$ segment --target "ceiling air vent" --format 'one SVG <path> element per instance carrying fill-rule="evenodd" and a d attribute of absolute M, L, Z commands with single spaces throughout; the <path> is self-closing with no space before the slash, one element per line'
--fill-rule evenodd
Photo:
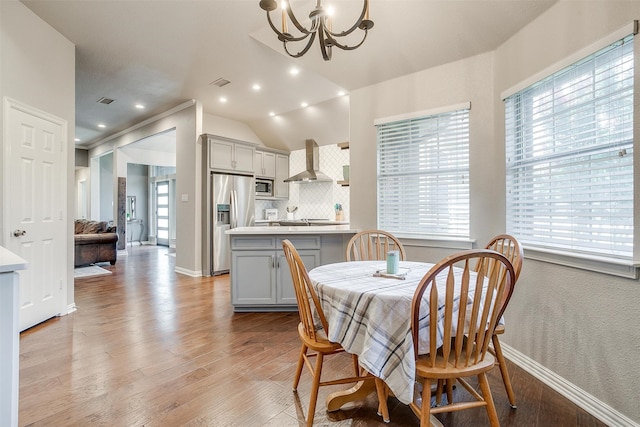
<path fill-rule="evenodd" d="M 219 78 L 210 83 L 210 85 L 214 85 L 220 87 L 222 87 L 230 83 L 230 81 L 223 78 Z"/>
<path fill-rule="evenodd" d="M 96 102 L 103 104 L 108 105 L 115 101 L 114 99 L 106 98 L 107 97 L 102 97 Z"/>

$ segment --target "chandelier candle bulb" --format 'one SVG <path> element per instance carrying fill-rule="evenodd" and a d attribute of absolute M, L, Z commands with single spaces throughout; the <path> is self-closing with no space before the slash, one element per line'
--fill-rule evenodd
<path fill-rule="evenodd" d="M 286 5 L 283 1 L 282 6 L 282 31 L 283 33 L 287 33 L 288 31 L 286 17 Z"/>

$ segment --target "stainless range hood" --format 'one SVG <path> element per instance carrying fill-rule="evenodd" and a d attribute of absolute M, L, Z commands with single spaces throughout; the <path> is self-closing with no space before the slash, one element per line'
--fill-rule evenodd
<path fill-rule="evenodd" d="M 300 183 L 315 182 L 332 182 L 332 179 L 319 170 L 319 145 L 312 139 L 306 139 L 306 170 L 290 177 L 283 181 L 286 182 L 296 182 Z"/>

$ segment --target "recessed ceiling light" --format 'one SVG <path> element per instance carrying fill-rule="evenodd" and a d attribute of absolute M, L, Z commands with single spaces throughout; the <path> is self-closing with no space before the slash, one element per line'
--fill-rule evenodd
<path fill-rule="evenodd" d="M 252 87 L 253 90 L 255 91 L 259 91 L 261 88 L 262 87 L 258 84 L 254 84 Z"/>
<path fill-rule="evenodd" d="M 342 96 L 346 95 L 346 92 L 342 91 L 339 91 L 338 94 L 338 96 L 342 97 Z"/>
<path fill-rule="evenodd" d="M 104 124 L 98 124 L 97 126 L 100 128 L 106 128 L 106 125 Z"/>
<path fill-rule="evenodd" d="M 269 116 L 273 117 L 274 116 L 276 115 L 275 112 L 269 112 Z"/>
<path fill-rule="evenodd" d="M 308 105 L 308 103 L 304 102 L 302 102 L 301 105 L 302 108 L 306 108 Z"/>
<path fill-rule="evenodd" d="M 227 98 L 225 97 L 220 97 L 219 100 L 221 103 L 225 103 L 227 102 Z"/>
<path fill-rule="evenodd" d="M 299 74 L 299 69 L 295 67 L 294 67 L 290 69 L 290 74 L 295 76 Z"/>
<path fill-rule="evenodd" d="M 75 138 L 75 142 L 80 142 L 80 139 L 79 138 Z"/>
<path fill-rule="evenodd" d="M 144 109 L 145 107 L 145 106 L 141 104 L 137 104 L 136 103 L 135 108 L 140 109 Z"/>

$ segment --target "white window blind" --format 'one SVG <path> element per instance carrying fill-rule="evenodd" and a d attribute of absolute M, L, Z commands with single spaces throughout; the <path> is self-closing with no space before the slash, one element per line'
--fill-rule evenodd
<path fill-rule="evenodd" d="M 520 239 L 525 246 L 572 253 L 631 259 L 633 255 L 633 86 L 634 71 L 633 36 L 629 36 L 507 98 L 505 102 L 506 130 L 507 231 Z"/>
<path fill-rule="evenodd" d="M 378 174 L 378 227 L 394 233 L 452 237 L 469 237 L 469 108 L 459 110 L 387 123 L 377 124 Z"/>

